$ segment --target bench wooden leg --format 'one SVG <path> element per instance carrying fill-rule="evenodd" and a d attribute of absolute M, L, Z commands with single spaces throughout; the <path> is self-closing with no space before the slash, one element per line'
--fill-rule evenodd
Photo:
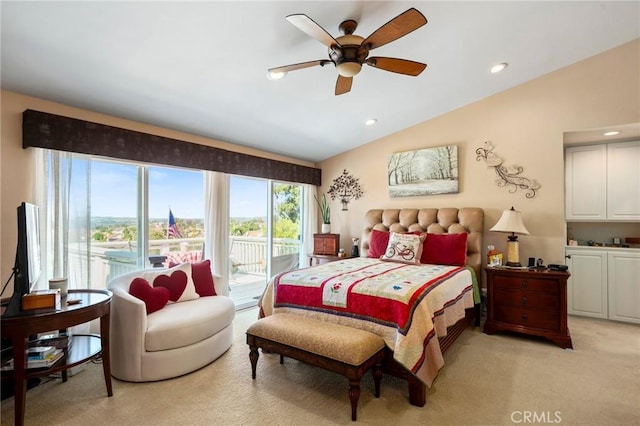
<path fill-rule="evenodd" d="M 349 396 L 351 404 L 352 421 L 357 421 L 357 406 L 359 399 L 361 390 L 360 389 L 360 380 L 356 380 L 350 379 L 349 382 Z"/>
<path fill-rule="evenodd" d="M 383 375 L 382 365 L 383 364 L 379 363 L 372 368 L 372 374 L 374 379 L 375 391 L 375 397 L 378 398 L 380 397 L 380 392 L 381 382 Z"/>
<path fill-rule="evenodd" d="M 250 352 L 249 357 L 251 362 L 252 370 L 252 379 L 256 379 L 256 372 L 257 362 L 259 357 L 258 346 L 252 345 L 250 345 Z"/>

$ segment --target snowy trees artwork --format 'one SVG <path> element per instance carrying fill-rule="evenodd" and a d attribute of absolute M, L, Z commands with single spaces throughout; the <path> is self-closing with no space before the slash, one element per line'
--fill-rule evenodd
<path fill-rule="evenodd" d="M 388 184 L 390 197 L 398 197 L 458 193 L 458 178 L 457 145 L 439 147 L 393 153 L 388 157 Z"/>

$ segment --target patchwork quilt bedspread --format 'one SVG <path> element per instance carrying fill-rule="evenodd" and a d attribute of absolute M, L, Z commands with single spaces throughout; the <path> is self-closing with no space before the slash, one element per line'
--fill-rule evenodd
<path fill-rule="evenodd" d="M 367 258 L 352 258 L 277 274 L 269 283 L 260 301 L 261 316 L 282 312 L 289 312 L 371 331 L 383 337 L 388 347 L 393 350 L 395 360 L 429 386 L 444 363 L 438 339 L 446 335 L 446 328 L 464 317 L 466 308 L 473 307 L 477 286 L 473 268 L 441 265 L 412 265 Z"/>

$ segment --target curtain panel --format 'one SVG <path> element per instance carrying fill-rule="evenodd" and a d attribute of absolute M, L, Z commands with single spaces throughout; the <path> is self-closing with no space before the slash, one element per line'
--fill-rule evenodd
<path fill-rule="evenodd" d="M 321 169 L 245 154 L 140 132 L 33 110 L 24 110 L 23 115 L 23 148 L 35 147 L 158 164 L 211 171 L 321 186 Z"/>

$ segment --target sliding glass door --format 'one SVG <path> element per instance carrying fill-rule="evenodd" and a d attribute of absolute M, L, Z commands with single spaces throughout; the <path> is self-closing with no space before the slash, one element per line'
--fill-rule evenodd
<path fill-rule="evenodd" d="M 231 176 L 230 183 L 230 295 L 239 309 L 254 306 L 266 286 L 268 279 L 278 273 L 298 266 L 302 236 L 302 186 L 288 183 L 282 183 L 261 179 Z"/>
<path fill-rule="evenodd" d="M 285 270 L 294 269 L 299 266 L 302 237 L 302 207 L 301 198 L 303 189 L 301 185 L 272 182 L 272 222 L 271 257 L 270 268 L 267 275 L 271 277 Z"/>
<path fill-rule="evenodd" d="M 230 266 L 229 280 L 230 296 L 239 309 L 255 305 L 266 284 L 268 226 L 269 182 L 263 179 L 248 178 L 240 176 L 230 176 L 230 197 L 229 258 Z"/>

